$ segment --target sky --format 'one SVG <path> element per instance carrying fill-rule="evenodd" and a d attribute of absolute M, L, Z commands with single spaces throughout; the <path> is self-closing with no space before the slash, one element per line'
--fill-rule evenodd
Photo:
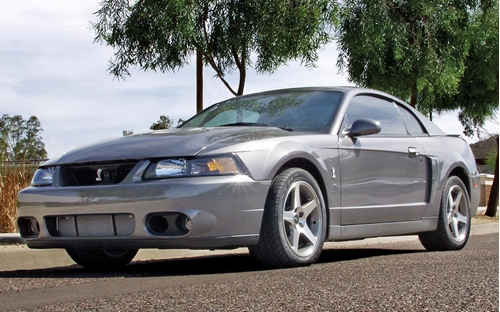
<path fill-rule="evenodd" d="M 40 120 L 43 131 L 41 135 L 49 157 L 55 157 L 81 145 L 107 138 L 122 136 L 122 131 L 127 130 L 135 133 L 148 132 L 150 127 L 162 115 L 167 115 L 176 121 L 180 118 L 185 120 L 196 113 L 196 92 L 194 63 L 174 73 L 147 72 L 131 68 L 131 76 L 124 80 L 117 80 L 106 70 L 114 52 L 110 47 L 94 42 L 95 35 L 91 27 L 91 22 L 96 22 L 97 18 L 93 13 L 99 8 L 99 0 L 0 0 L 1 7 L 0 14 L 0 114 L 21 115 L 26 119 L 33 115 Z M 337 54 L 334 42 L 320 51 L 316 69 L 308 69 L 293 61 L 271 74 L 257 75 L 253 69 L 249 69 L 244 94 L 289 87 L 350 85 L 347 75 L 340 73 L 336 66 Z M 233 96 L 215 76 L 213 70 L 207 67 L 204 71 L 204 107 Z M 447 133 L 460 134 L 463 130 L 455 112 L 433 118 L 434 122 Z M 498 133 L 498 124 L 488 123 L 486 127 L 489 132 Z M 237 74 L 228 79 L 236 84 Z M 471 143 L 478 138 L 465 138 Z"/>

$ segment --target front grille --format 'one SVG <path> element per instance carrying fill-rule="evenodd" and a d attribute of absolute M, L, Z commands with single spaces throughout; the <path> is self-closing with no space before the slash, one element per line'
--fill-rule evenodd
<path fill-rule="evenodd" d="M 135 231 L 135 217 L 131 214 L 96 214 L 94 215 L 75 215 L 55 216 L 45 217 L 48 231 L 53 237 L 124 237 L 129 236 Z"/>
<path fill-rule="evenodd" d="M 77 165 L 67 165 L 61 166 L 60 183 L 61 186 L 81 186 L 104 185 L 116 184 L 122 182 L 138 162 L 134 161 L 132 162 L 104 163 L 85 164 Z"/>

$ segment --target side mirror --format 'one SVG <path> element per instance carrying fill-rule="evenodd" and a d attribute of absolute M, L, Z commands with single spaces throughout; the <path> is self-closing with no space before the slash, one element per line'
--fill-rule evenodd
<path fill-rule="evenodd" d="M 363 136 L 367 135 L 376 134 L 380 132 L 381 130 L 381 126 L 380 122 L 372 119 L 359 119 L 355 121 L 354 121 L 351 127 L 345 130 L 344 129 L 343 135 L 344 134 L 349 137 Z"/>

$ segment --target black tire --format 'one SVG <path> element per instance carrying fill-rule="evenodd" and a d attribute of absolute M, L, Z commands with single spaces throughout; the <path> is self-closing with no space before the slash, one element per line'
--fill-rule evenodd
<path fill-rule="evenodd" d="M 437 229 L 435 231 L 420 233 L 419 238 L 422 244 L 427 250 L 434 251 L 460 250 L 465 246 L 469 238 L 471 222 L 470 209 L 470 200 L 465 186 L 461 179 L 455 176 L 451 176 L 447 181 L 442 195 Z"/>
<path fill-rule="evenodd" d="M 258 245 L 248 247 L 251 255 L 259 261 L 271 267 L 280 268 L 310 265 L 318 259 L 322 251 L 327 229 L 327 218 L 325 205 L 320 188 L 313 176 L 306 171 L 298 168 L 292 168 L 284 171 L 274 178 L 267 197 Z"/>
<path fill-rule="evenodd" d="M 97 270 L 111 270 L 120 268 L 131 262 L 137 253 L 139 249 L 111 249 L 107 250 L 101 249 L 66 249 L 67 252 L 72 259 L 78 264 L 87 268 Z"/>

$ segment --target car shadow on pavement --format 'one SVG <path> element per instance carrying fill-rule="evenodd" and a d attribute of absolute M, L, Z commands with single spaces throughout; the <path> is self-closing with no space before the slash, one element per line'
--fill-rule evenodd
<path fill-rule="evenodd" d="M 234 273 L 250 272 L 271 270 L 272 269 L 256 261 L 248 254 L 226 254 L 222 255 L 204 256 L 185 258 L 149 260 L 134 261 L 128 265 L 119 269 L 110 271 L 102 271 L 90 270 L 77 265 L 44 269 L 11 271 L 0 272 L 0 278 L 103 278 L 124 277 L 126 278 L 156 276 L 177 276 L 200 275 Z M 322 264 L 335 263 L 343 261 L 351 261 L 366 258 L 402 254 L 408 254 L 424 252 L 426 250 L 414 249 L 386 249 L 364 248 L 340 249 L 325 249 L 316 264 Z"/>
<path fill-rule="evenodd" d="M 425 252 L 427 251 L 424 249 L 393 249 L 371 248 L 354 248 L 352 249 L 325 249 L 316 263 L 330 263 L 344 261 L 350 261 L 367 258 L 385 256 L 403 254 L 409 254 Z"/>

